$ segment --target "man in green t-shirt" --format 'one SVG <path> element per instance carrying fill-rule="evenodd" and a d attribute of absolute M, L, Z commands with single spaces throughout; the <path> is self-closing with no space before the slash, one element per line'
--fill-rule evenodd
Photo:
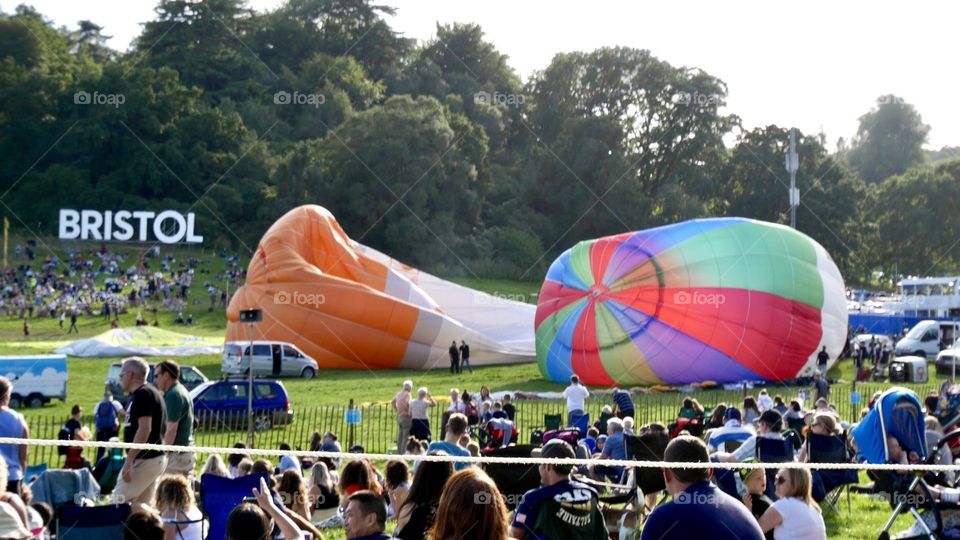
<path fill-rule="evenodd" d="M 163 443 L 167 445 L 184 446 L 193 446 L 193 408 L 192 401 L 187 390 L 179 381 L 180 368 L 177 363 L 171 360 L 165 360 L 156 365 L 155 382 L 156 386 L 163 392 L 167 413 Z M 192 481 L 196 462 L 196 455 L 192 452 L 169 452 L 165 474 L 182 474 Z"/>

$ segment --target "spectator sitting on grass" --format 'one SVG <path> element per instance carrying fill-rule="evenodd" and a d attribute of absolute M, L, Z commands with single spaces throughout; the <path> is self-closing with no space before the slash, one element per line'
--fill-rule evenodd
<path fill-rule="evenodd" d="M 156 514 L 146 511 L 138 511 L 131 514 L 125 522 L 123 536 L 124 540 L 164 540 L 165 536 L 165 532 L 160 519 Z"/>
<path fill-rule="evenodd" d="M 226 478 L 230 478 L 230 473 L 225 464 L 222 458 L 219 454 L 211 454 L 208 459 L 201 474 L 201 478 L 204 475 L 211 475 Z"/>
<path fill-rule="evenodd" d="M 387 491 L 390 502 L 390 506 L 393 510 L 393 515 L 396 515 L 408 495 L 410 487 L 409 474 L 409 469 L 406 462 L 394 460 L 387 463 L 386 470 L 386 481 Z"/>
<path fill-rule="evenodd" d="M 348 497 L 353 494 L 360 491 L 372 491 L 380 494 L 384 493 L 378 480 L 376 472 L 370 463 L 366 460 L 352 460 L 344 466 L 338 485 L 338 491 L 341 498 L 340 507 L 345 510 L 349 502 Z"/>
<path fill-rule="evenodd" d="M 452 462 L 428 461 L 420 463 L 415 472 L 413 481 L 404 502 L 399 508 L 395 536 L 402 540 L 422 540 L 434 523 L 436 510 L 446 482 L 454 473 Z M 443 452 L 437 451 L 429 455 L 447 455 Z"/>
<path fill-rule="evenodd" d="M 252 492 L 258 504 L 245 502 L 235 507 L 228 517 L 226 527 L 226 540 L 261 540 L 272 537 L 273 523 L 278 526 L 284 540 L 303 540 L 304 536 L 293 520 L 276 504 L 271 495 L 265 480 L 261 478 L 260 489 L 254 488 Z"/>
<path fill-rule="evenodd" d="M 344 528 L 347 540 L 389 540 L 390 538 L 385 532 L 387 513 L 385 501 L 380 495 L 372 491 L 365 490 L 354 493 L 350 497 L 344 515 Z"/>
<path fill-rule="evenodd" d="M 298 470 L 292 469 L 288 469 L 281 474 L 277 487 L 277 491 L 281 496 L 284 505 L 289 512 L 296 513 L 302 516 L 307 520 L 310 520 L 312 513 L 310 508 L 308 492 L 304 481 Z"/>
<path fill-rule="evenodd" d="M 458 413 L 450 415 L 447 425 L 447 431 L 445 440 L 441 441 L 436 441 L 430 444 L 427 450 L 428 454 L 434 451 L 442 451 L 451 456 L 469 457 L 470 453 L 465 447 L 461 445 L 461 438 L 464 437 L 467 427 L 467 419 L 465 415 Z M 471 465 L 468 461 L 455 462 L 454 468 L 459 471 Z"/>
<path fill-rule="evenodd" d="M 737 448 L 733 453 L 719 452 L 715 454 L 718 461 L 723 462 L 741 462 L 756 455 L 757 438 L 781 439 L 782 424 L 783 424 L 781 415 L 774 410 L 767 410 L 759 418 L 759 425 L 758 434 L 745 439 L 742 445 Z"/>

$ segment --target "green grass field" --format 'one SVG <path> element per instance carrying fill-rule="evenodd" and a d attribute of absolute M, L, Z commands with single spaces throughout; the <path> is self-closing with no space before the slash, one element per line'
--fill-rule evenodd
<path fill-rule="evenodd" d="M 294 408 L 306 408 L 324 405 L 345 405 L 352 398 L 359 404 L 389 402 L 404 379 L 411 378 L 417 386 L 427 386 L 436 397 L 445 396 L 450 387 L 457 387 L 476 392 L 481 384 L 487 384 L 492 390 L 561 391 L 564 385 L 544 381 L 534 363 L 508 366 L 478 367 L 473 374 L 452 375 L 446 370 L 421 371 L 407 370 L 372 371 L 326 370 L 310 381 L 290 379 L 284 381 Z M 101 398 L 108 366 L 119 358 L 94 359 L 69 358 L 68 399 L 64 402 L 54 402 L 40 409 L 23 410 L 28 418 L 40 416 L 66 419 L 71 405 L 78 402 L 89 412 Z M 60 344 L 78 338 L 76 334 L 68 336 L 55 319 L 32 319 L 31 337 L 22 336 L 22 318 L 0 316 L 0 355 L 46 353 Z M 852 510 L 848 512 L 845 499 L 839 514 L 826 513 L 829 538 L 874 538 L 889 515 L 888 504 L 866 496 L 852 495 L 851 500 Z M 193 313 L 197 323 L 191 327 L 173 325 L 175 313 L 160 313 L 156 315 L 161 327 L 200 336 L 221 336 L 225 328 L 225 317 L 223 308 L 207 313 L 207 297 L 201 286 L 195 286 L 190 296 L 191 302 L 187 312 Z M 535 302 L 540 283 L 521 283 L 498 280 L 456 279 L 458 283 L 511 299 Z M 204 260 L 199 269 L 211 275 L 227 268 L 224 261 L 211 252 L 188 248 L 171 251 L 179 258 L 196 257 Z M 200 355 L 177 358 L 178 362 L 196 366 L 212 379 L 220 376 L 220 355 Z M 109 322 L 99 317 L 80 317 L 80 337 L 91 337 L 109 329 Z M 853 363 L 846 361 L 838 364 L 830 373 L 831 379 L 845 381 L 852 380 Z M 708 397 L 703 403 L 709 407 L 721 399 L 733 401 L 737 393 L 719 391 L 712 400 Z M 137 310 L 120 316 L 120 327 L 133 327 Z M 771 387 L 771 393 L 780 393 L 787 397 L 795 395 L 799 388 Z M 844 395 L 850 388 L 849 381 L 833 385 L 835 396 Z M 342 530 L 329 531 L 328 538 L 343 538 Z M 897 531 L 909 524 L 907 518 L 901 518 Z M 144 311 L 143 315 L 153 322 L 155 315 Z M 939 384 L 939 379 L 934 376 L 929 386 Z M 386 422 L 384 429 L 393 430 L 393 423 Z M 202 285 L 204 278 L 195 279 L 195 285 Z M 644 407 L 644 399 L 638 399 L 638 407 Z M 131 257 L 136 255 L 136 248 L 130 248 Z M 678 405 L 682 396 L 678 394 L 674 396 Z M 218 440 L 228 444 L 229 437 Z"/>

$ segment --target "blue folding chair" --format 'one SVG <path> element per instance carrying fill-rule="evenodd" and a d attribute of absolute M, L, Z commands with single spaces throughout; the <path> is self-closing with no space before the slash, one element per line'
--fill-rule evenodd
<path fill-rule="evenodd" d="M 131 512 L 131 506 L 127 504 L 87 507 L 65 504 L 58 507 L 56 511 L 56 523 L 57 539 L 62 540 L 101 540 L 105 538 L 123 538 L 125 523 Z"/>
<path fill-rule="evenodd" d="M 856 470 L 816 470 L 812 470 L 814 489 L 813 498 L 819 502 L 825 501 L 827 506 L 837 512 L 836 504 L 846 487 L 858 483 L 858 475 Z M 808 463 L 847 463 L 851 462 L 844 439 L 839 436 L 821 435 L 814 433 L 810 433 L 807 438 Z M 850 508 L 850 501 L 849 490 L 847 490 L 848 512 Z"/>
<path fill-rule="evenodd" d="M 590 426 L 590 417 L 589 413 L 586 413 L 582 415 L 575 415 L 571 417 L 572 422 L 570 427 L 574 427 L 580 430 L 581 437 L 587 437 L 587 431 Z"/>
<path fill-rule="evenodd" d="M 756 460 L 762 463 L 781 463 L 794 461 L 794 451 L 793 440 L 790 438 L 775 438 L 758 437 L 756 441 Z M 777 500 L 775 492 L 775 478 L 778 470 L 774 468 L 766 468 L 767 484 L 765 494 L 773 501 Z"/>
<path fill-rule="evenodd" d="M 48 465 L 45 463 L 41 463 L 43 464 L 31 465 L 25 469 L 23 478 L 25 482 L 29 483 L 31 481 L 36 477 L 37 477 L 48 469 Z"/>
<path fill-rule="evenodd" d="M 738 494 L 737 485 L 735 477 L 737 473 L 735 469 L 719 468 L 713 469 L 713 480 L 714 482 L 720 490 L 740 501 L 741 496 Z M 716 456 L 711 456 L 711 462 L 717 462 Z"/>
<path fill-rule="evenodd" d="M 225 538 L 227 518 L 232 510 L 241 503 L 244 498 L 252 496 L 252 488 L 259 488 L 261 478 L 266 479 L 267 474 L 249 475 L 231 479 L 208 474 L 201 475 L 201 489 L 203 497 L 204 510 L 209 521 L 208 540 L 217 540 Z"/>

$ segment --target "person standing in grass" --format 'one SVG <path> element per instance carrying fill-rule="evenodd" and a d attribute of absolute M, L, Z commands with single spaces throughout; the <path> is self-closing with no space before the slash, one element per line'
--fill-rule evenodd
<path fill-rule="evenodd" d="M 0 437 L 29 438 L 29 431 L 26 421 L 20 413 L 9 408 L 12 386 L 11 382 L 6 377 L 0 376 Z M 19 495 L 24 473 L 28 463 L 27 445 L 0 444 L 0 456 L 5 461 L 8 473 L 7 478 L 6 491 Z"/>
<path fill-rule="evenodd" d="M 453 341 L 448 351 L 450 359 L 451 365 L 450 369 L 452 374 L 456 374 L 461 373 L 460 358 L 460 352 L 458 347 L 456 341 Z"/>
<path fill-rule="evenodd" d="M 179 381 L 180 368 L 177 363 L 171 360 L 165 360 L 156 365 L 155 384 L 163 393 L 167 416 L 166 421 L 166 429 L 163 439 L 163 444 L 187 447 L 193 446 L 193 403 L 186 389 Z M 196 463 L 196 455 L 192 452 L 175 452 L 168 457 L 165 474 L 180 474 L 192 480 Z"/>
<path fill-rule="evenodd" d="M 397 447 L 398 453 L 402 453 L 402 448 L 410 434 L 412 422 L 412 418 L 410 406 L 411 400 L 411 393 L 413 384 L 411 380 L 405 380 L 401 390 L 396 395 L 391 402 L 391 406 L 397 414 L 398 433 L 397 440 Z"/>
<path fill-rule="evenodd" d="M 570 385 L 563 391 L 562 396 L 566 399 L 566 403 L 568 412 L 567 417 L 567 426 L 573 426 L 575 418 L 583 417 L 585 406 L 585 400 L 590 394 L 586 387 L 582 385 L 578 376 L 575 374 L 570 377 Z"/>
<path fill-rule="evenodd" d="M 460 413 L 453 413 L 449 419 L 447 425 L 445 440 L 441 441 L 436 441 L 430 444 L 427 450 L 428 454 L 435 451 L 441 451 L 452 456 L 469 457 L 470 453 L 465 447 L 460 445 L 460 441 L 467 429 L 468 425 L 467 417 Z M 454 464 L 455 470 L 460 471 L 470 466 L 471 462 L 461 461 Z"/>
<path fill-rule="evenodd" d="M 461 340 L 461 344 L 459 347 L 460 361 L 460 365 L 459 372 L 463 373 L 462 372 L 464 366 L 467 367 L 471 374 L 473 373 L 472 368 L 469 361 L 470 355 L 470 349 L 468 344 L 463 340 Z"/>

